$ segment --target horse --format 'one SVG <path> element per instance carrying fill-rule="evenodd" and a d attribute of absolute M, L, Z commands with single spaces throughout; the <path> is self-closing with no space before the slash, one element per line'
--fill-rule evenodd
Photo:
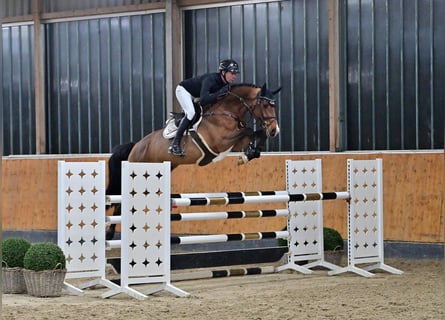
<path fill-rule="evenodd" d="M 282 89 L 271 90 L 267 88 L 265 83 L 262 87 L 251 84 L 237 84 L 231 86 L 225 95 L 212 105 L 199 108 L 191 128 L 185 134 L 182 140 L 183 148 L 185 152 L 184 156 L 172 155 L 167 151 L 174 136 L 175 124 L 180 120 L 180 116 L 172 114 L 165 127 L 150 133 L 137 142 L 132 142 L 121 145 L 114 148 L 108 163 L 109 173 L 109 183 L 106 191 L 106 195 L 121 195 L 121 162 L 127 160 L 131 162 L 159 162 L 170 161 L 172 170 L 181 165 L 188 164 L 196 164 L 200 166 L 204 166 L 222 159 L 230 152 L 238 152 L 245 151 L 238 160 L 238 164 L 242 164 L 259 157 L 267 138 L 276 137 L 280 131 L 278 123 L 274 96 Z M 248 115 L 253 120 L 260 122 L 260 130 L 255 130 L 247 125 Z M 108 241 L 114 237 L 115 225 L 110 225 L 106 237 Z M 120 206 L 115 206 L 114 215 L 120 215 Z"/>

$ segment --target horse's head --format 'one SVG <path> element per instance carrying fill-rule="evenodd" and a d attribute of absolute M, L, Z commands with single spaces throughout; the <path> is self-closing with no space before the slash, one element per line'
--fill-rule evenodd
<path fill-rule="evenodd" d="M 264 129 L 268 137 L 274 137 L 278 135 L 280 130 L 277 119 L 276 109 L 276 105 L 274 97 L 281 89 L 281 87 L 273 91 L 267 88 L 265 83 L 260 90 L 257 95 L 257 103 L 255 109 L 253 110 L 254 116 L 260 120 Z"/>
<path fill-rule="evenodd" d="M 246 126 L 245 119 L 245 114 L 247 110 L 250 113 L 252 117 L 261 122 L 261 125 L 266 133 L 267 137 L 274 137 L 278 135 L 280 130 L 279 129 L 276 112 L 276 107 L 274 97 L 281 89 L 273 90 L 268 89 L 265 84 L 261 87 L 254 85 L 238 84 L 231 87 L 231 88 L 227 95 L 213 106 L 213 112 L 208 113 L 207 115 L 218 114 L 214 112 L 217 108 L 223 109 L 229 106 L 233 109 L 231 113 L 220 113 L 224 115 L 228 115 L 232 118 L 239 121 L 239 128 L 242 128 Z M 233 111 L 236 107 L 237 111 Z"/>

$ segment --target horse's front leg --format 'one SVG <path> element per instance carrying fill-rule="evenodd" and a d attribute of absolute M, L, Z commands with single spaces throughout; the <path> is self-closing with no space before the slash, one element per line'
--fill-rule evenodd
<path fill-rule="evenodd" d="M 253 137 L 251 140 L 245 153 L 249 161 L 255 158 L 259 158 L 265 144 L 267 137 L 267 133 L 263 130 L 258 130 L 254 132 Z"/>
<path fill-rule="evenodd" d="M 257 158 L 259 158 L 265 144 L 267 137 L 267 135 L 265 131 L 261 129 L 256 131 L 251 131 L 249 135 L 247 137 L 249 138 L 249 142 L 247 147 L 243 155 L 241 155 L 238 161 L 238 164 L 242 164 L 246 163 L 251 160 Z"/>

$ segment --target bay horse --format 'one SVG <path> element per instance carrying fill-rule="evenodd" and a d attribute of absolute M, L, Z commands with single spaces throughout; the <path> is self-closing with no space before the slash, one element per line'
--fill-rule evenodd
<path fill-rule="evenodd" d="M 262 87 L 251 84 L 236 84 L 231 87 L 225 96 L 212 105 L 203 107 L 202 115 L 183 138 L 181 143 L 185 152 L 184 156 L 171 155 L 168 151 L 172 138 L 168 135 L 167 128 L 157 130 L 147 135 L 136 143 L 129 143 L 118 146 L 112 150 L 112 154 L 108 162 L 109 172 L 109 184 L 106 191 L 106 195 L 121 195 L 121 162 L 127 160 L 131 162 L 158 162 L 171 161 L 171 171 L 179 165 L 190 164 L 196 164 L 202 166 L 220 160 L 230 152 L 246 151 L 240 157 L 238 165 L 259 157 L 262 149 L 268 137 L 276 137 L 280 131 L 277 119 L 276 107 L 274 97 L 281 89 L 271 90 L 267 88 L 265 83 Z M 248 125 L 248 115 L 251 121 L 255 120 L 260 123 L 260 129 L 256 131 Z M 106 239 L 110 240 L 114 237 L 115 225 L 111 225 L 107 232 Z M 120 206 L 115 206 L 114 215 L 120 215 Z M 176 122 L 173 116 L 167 122 L 167 126 Z M 198 118 L 202 114 L 199 109 Z"/>

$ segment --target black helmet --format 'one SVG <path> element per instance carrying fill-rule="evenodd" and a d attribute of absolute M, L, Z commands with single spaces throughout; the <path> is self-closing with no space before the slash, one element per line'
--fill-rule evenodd
<path fill-rule="evenodd" d="M 220 61 L 219 66 L 219 71 L 231 72 L 236 74 L 239 73 L 239 67 L 237 62 L 233 60 L 229 59 L 224 60 Z"/>

